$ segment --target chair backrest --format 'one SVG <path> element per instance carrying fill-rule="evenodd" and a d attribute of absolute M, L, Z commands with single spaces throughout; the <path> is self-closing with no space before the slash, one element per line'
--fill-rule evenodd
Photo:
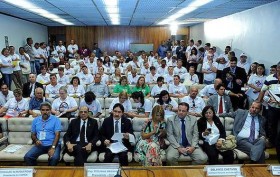
<path fill-rule="evenodd" d="M 113 90 L 115 86 L 113 83 L 112 85 L 108 85 L 109 93 L 113 93 Z"/>
<path fill-rule="evenodd" d="M 225 120 L 225 128 L 226 134 L 227 136 L 231 134 L 233 134 L 234 119 L 230 117 L 226 117 L 224 118 Z"/>
<path fill-rule="evenodd" d="M 104 98 L 95 98 L 100 102 L 101 108 L 103 111 L 104 109 L 105 103 Z"/>
<path fill-rule="evenodd" d="M 2 126 L 2 130 L 3 136 L 7 136 L 8 135 L 8 131 L 7 120 L 4 118 L 0 118 L 0 122 Z"/>
<path fill-rule="evenodd" d="M 31 129 L 32 121 L 35 119 L 31 118 L 10 118 L 8 121 L 8 132 L 9 130 L 8 137 L 8 142 L 11 144 L 32 144 L 31 135 L 30 130 L 31 132 Z"/>
<path fill-rule="evenodd" d="M 136 141 L 138 140 L 141 135 L 141 134 L 143 127 L 143 126 L 145 123 L 146 122 L 149 120 L 145 118 L 133 118 L 132 120 L 132 124 L 135 137 Z"/>

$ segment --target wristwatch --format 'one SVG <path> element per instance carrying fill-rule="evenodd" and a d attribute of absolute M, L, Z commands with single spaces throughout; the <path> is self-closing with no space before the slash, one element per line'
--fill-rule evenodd
<path fill-rule="evenodd" d="M 54 149 L 57 147 L 53 145 L 51 148 Z"/>

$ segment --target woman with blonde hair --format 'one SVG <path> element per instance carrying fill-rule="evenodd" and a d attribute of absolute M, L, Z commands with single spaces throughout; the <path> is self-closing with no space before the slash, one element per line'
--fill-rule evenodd
<path fill-rule="evenodd" d="M 166 123 L 164 120 L 164 111 L 162 107 L 158 105 L 153 108 L 152 113 L 152 119 L 148 121 L 148 123 L 144 125 L 141 134 L 140 138 L 136 146 L 136 152 L 138 152 L 139 158 L 143 166 L 161 166 L 162 164 L 160 153 L 161 151 L 159 140 L 165 137 L 166 137 Z"/>
<path fill-rule="evenodd" d="M 124 109 L 124 111 L 125 113 L 133 111 L 132 110 L 132 105 L 130 100 L 128 96 L 128 91 L 127 93 L 124 89 L 124 91 L 120 92 L 119 96 L 112 101 L 109 108 L 109 113 L 111 113 L 115 104 L 117 103 L 121 103 L 123 105 Z"/>

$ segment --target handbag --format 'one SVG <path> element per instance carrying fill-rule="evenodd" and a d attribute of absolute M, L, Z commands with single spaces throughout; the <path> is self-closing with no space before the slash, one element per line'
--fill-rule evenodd
<path fill-rule="evenodd" d="M 228 135 L 225 140 L 225 141 L 222 142 L 222 145 L 220 149 L 219 149 L 220 151 L 233 150 L 235 147 L 236 149 L 237 143 L 236 145 L 237 140 L 236 142 L 236 137 L 233 135 Z"/>

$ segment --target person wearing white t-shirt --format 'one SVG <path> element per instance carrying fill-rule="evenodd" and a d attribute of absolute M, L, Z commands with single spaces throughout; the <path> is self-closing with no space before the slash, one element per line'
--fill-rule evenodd
<path fill-rule="evenodd" d="M 174 82 L 174 68 L 171 66 L 169 66 L 168 69 L 168 74 L 164 75 L 164 77 L 165 83 L 169 84 L 173 84 Z"/>
<path fill-rule="evenodd" d="M 177 63 L 177 67 L 174 68 L 174 74 L 177 75 L 178 75 L 182 78 L 184 78 L 186 74 L 187 73 L 188 73 L 187 69 L 186 68 L 181 65 L 183 65 L 183 61 L 180 59 L 178 59 Z"/>
<path fill-rule="evenodd" d="M 95 58 L 92 56 L 90 56 L 88 62 L 86 63 L 86 67 L 87 66 L 89 71 L 91 72 L 89 73 L 94 73 L 94 69 L 96 68 L 97 64 L 96 60 L 97 60 L 95 56 Z"/>
<path fill-rule="evenodd" d="M 151 96 L 155 97 L 156 96 L 160 96 L 158 95 L 162 92 L 160 91 L 167 90 L 168 90 L 166 86 L 167 85 L 163 85 L 164 83 L 164 78 L 161 76 L 157 78 L 157 85 L 153 86 L 152 90 L 151 91 Z"/>
<path fill-rule="evenodd" d="M 76 101 L 74 98 L 67 96 L 67 89 L 65 86 L 61 86 L 59 90 L 59 97 L 54 100 L 52 104 L 52 111 L 51 109 L 52 114 L 53 114 L 59 117 L 67 117 L 69 120 L 74 114 L 74 113 L 78 108 L 78 106 Z"/>
<path fill-rule="evenodd" d="M 9 100 L 12 98 L 14 98 L 13 92 L 9 90 L 8 85 L 4 83 L 1 85 L 0 98 L 0 100 L 4 101 L 2 102 L 4 103 L 0 105 L 1 108 L 3 105 L 4 104 Z"/>
<path fill-rule="evenodd" d="M 51 74 L 50 77 L 50 84 L 47 85 L 45 91 L 45 96 L 47 99 L 48 97 L 50 101 L 54 101 L 52 100 L 56 98 L 59 96 L 59 91 L 60 87 L 61 87 L 63 86 L 57 83 L 57 78 L 56 74 Z"/>
<path fill-rule="evenodd" d="M 174 75 L 174 84 L 170 85 L 169 88 L 169 92 L 171 97 L 174 97 L 181 98 L 185 96 L 187 96 L 188 92 L 187 94 L 187 90 L 185 86 L 186 85 L 181 84 L 180 81 L 180 76 L 178 75 Z"/>
<path fill-rule="evenodd" d="M 129 62 L 129 65 L 131 65 L 133 69 L 140 68 L 141 68 L 142 65 L 141 64 L 138 60 L 136 56 L 133 56 L 133 60 Z"/>
<path fill-rule="evenodd" d="M 207 85 L 212 84 L 213 84 L 214 81 L 216 77 L 217 68 L 218 64 L 217 62 L 213 62 L 213 54 L 208 53 L 210 54 L 207 55 L 208 61 L 203 63 L 202 69 L 202 73 L 204 73 L 204 79 L 203 83 Z"/>
<path fill-rule="evenodd" d="M 145 66 L 141 68 L 140 74 L 143 75 L 147 75 L 151 73 L 150 68 L 149 62 L 145 62 L 143 65 Z"/>
<path fill-rule="evenodd" d="M 152 102 L 148 99 L 145 98 L 143 92 L 141 91 L 137 92 L 137 91 L 132 93 L 131 98 L 133 99 L 134 103 L 137 103 L 136 110 L 135 112 L 131 112 L 127 113 L 127 116 L 132 118 L 135 117 L 144 118 L 148 118 L 152 110 Z"/>
<path fill-rule="evenodd" d="M 132 69 L 131 74 L 127 76 L 129 84 L 135 85 L 137 82 L 139 78 L 139 75 L 137 75 L 137 70 L 136 69 Z"/>
<path fill-rule="evenodd" d="M 227 64 L 229 60 L 228 58 L 228 54 L 231 50 L 231 47 L 230 46 L 226 46 L 225 49 L 224 53 L 219 55 L 217 59 L 216 58 L 216 62 L 220 63 L 219 62 L 220 58 L 224 58 Z"/>
<path fill-rule="evenodd" d="M 96 97 L 94 93 L 90 91 L 89 91 L 85 93 L 85 98 L 81 101 L 80 106 L 80 108 L 84 106 L 88 107 L 89 111 L 89 117 L 92 118 L 98 118 L 102 113 L 102 108 L 100 103 L 98 99 L 96 99 Z"/>
<path fill-rule="evenodd" d="M 22 73 L 22 83 L 24 84 L 28 82 L 29 74 L 31 73 L 30 60 L 30 56 L 26 53 L 25 52 L 23 47 L 20 47 L 19 50 L 20 65 Z"/>
<path fill-rule="evenodd" d="M 3 54 L 1 55 L 0 56 L 0 63 L 1 71 L 3 76 L 4 82 L 5 83 L 10 87 L 8 88 L 11 88 L 12 78 L 13 71 L 14 65 L 12 63 L 12 59 L 10 55 L 9 54 L 9 50 L 6 48 L 4 48 L 1 53 Z"/>
<path fill-rule="evenodd" d="M 118 103 L 122 104 L 124 108 L 124 112 L 125 114 L 129 112 L 132 112 L 132 105 L 130 100 L 128 96 L 128 93 L 126 91 L 122 91 L 117 98 L 113 99 L 113 100 L 110 105 L 109 109 L 109 113 L 111 113 L 115 104 Z"/>
<path fill-rule="evenodd" d="M 65 63 L 64 74 L 68 76 L 69 77 L 75 75 L 75 72 L 73 68 L 71 68 L 69 63 Z"/>
<path fill-rule="evenodd" d="M 71 81 L 70 83 L 71 84 L 67 86 L 67 94 L 68 92 L 69 96 L 74 97 L 80 97 L 84 95 L 85 93 L 85 89 L 83 85 L 80 85 L 80 81 L 79 77 L 75 76 L 74 76 Z"/>
<path fill-rule="evenodd" d="M 171 62 L 170 60 L 167 64 L 168 68 L 169 66 L 176 67 L 177 65 L 177 57 L 176 56 L 172 56 Z"/>
<path fill-rule="evenodd" d="M 88 85 L 92 83 L 93 83 L 93 77 L 92 75 L 88 73 L 88 69 L 87 66 L 84 65 L 82 68 L 82 72 L 79 72 L 77 75 L 77 77 L 79 77 L 81 84 L 81 85 L 85 86 L 83 85 Z"/>
<path fill-rule="evenodd" d="M 13 63 L 15 67 L 13 68 L 13 72 L 12 79 L 16 87 L 17 88 L 18 88 L 22 89 L 22 85 L 23 85 L 21 78 L 22 78 L 22 74 L 20 64 L 20 60 L 19 55 L 15 53 L 15 48 L 12 46 L 9 47 L 9 52 L 12 59 L 12 63 Z"/>
<path fill-rule="evenodd" d="M 176 115 L 176 113 L 178 109 L 178 104 L 175 100 L 171 98 L 167 90 L 164 90 L 160 92 L 159 97 L 159 98 L 155 103 L 153 107 L 157 106 L 155 105 L 160 105 L 164 109 L 165 117 L 166 118 L 168 118 L 173 115 Z"/>
<path fill-rule="evenodd" d="M 184 83 L 182 84 L 188 85 L 199 84 L 199 79 L 197 75 L 196 73 L 195 75 L 195 70 L 194 66 L 190 66 L 189 71 L 190 72 L 185 75 Z"/>
<path fill-rule="evenodd" d="M 161 75 L 156 72 L 156 68 L 153 66 L 151 66 L 150 69 L 150 73 L 146 75 L 145 76 L 146 83 L 150 84 L 154 84 L 157 82 L 157 78 Z"/>
<path fill-rule="evenodd" d="M 101 76 L 101 83 L 107 85 L 108 85 L 110 80 L 109 81 L 109 76 L 106 74 L 104 74 L 104 68 L 103 67 L 99 67 L 98 70 L 98 72 Z"/>
<path fill-rule="evenodd" d="M 251 64 L 247 61 L 247 55 L 245 53 L 241 53 L 240 58 L 240 59 L 237 64 L 238 67 L 244 68 L 245 72 L 246 70 L 247 75 L 248 75 L 250 68 Z"/>
<path fill-rule="evenodd" d="M 64 68 L 63 67 L 59 67 L 58 70 L 57 79 L 58 83 L 64 86 L 67 86 L 65 85 L 69 84 L 70 80 L 69 82 L 69 76 L 65 75 L 64 72 Z"/>
<path fill-rule="evenodd" d="M 38 75 L 36 79 L 36 82 L 38 82 L 42 84 L 43 85 L 48 85 L 50 82 L 50 74 L 48 73 L 47 72 L 46 66 L 42 65 L 40 71 L 41 69 L 41 74 Z"/>
<path fill-rule="evenodd" d="M 180 102 L 185 102 L 189 104 L 189 114 L 197 117 L 201 117 L 201 113 L 204 107 L 205 107 L 205 103 L 203 99 L 200 97 L 196 95 L 198 95 L 198 91 L 197 87 L 193 86 L 190 88 L 190 92 L 189 96 L 183 97 Z"/>
<path fill-rule="evenodd" d="M 162 75 L 164 75 L 168 73 L 167 65 L 166 64 L 166 60 L 162 60 L 161 63 L 161 64 L 157 69 L 157 74 Z"/>
<path fill-rule="evenodd" d="M 22 90 L 18 88 L 16 88 L 13 92 L 14 98 L 9 99 L 0 110 L 0 115 L 4 115 L 3 114 L 5 111 L 6 113 L 4 117 L 4 118 L 19 117 L 24 117 L 26 113 L 27 113 L 29 108 L 29 104 L 27 100 L 26 99 L 22 97 Z"/>
<path fill-rule="evenodd" d="M 59 41 L 58 44 L 59 45 L 55 47 L 57 48 L 55 48 L 59 56 L 60 57 L 64 57 L 65 53 L 66 55 L 66 50 L 65 46 L 64 46 L 62 41 Z"/>
<path fill-rule="evenodd" d="M 69 54 L 69 58 L 74 58 L 74 56 L 77 52 L 78 50 L 78 45 L 74 43 L 76 42 L 72 39 L 70 42 L 70 43 L 67 48 L 67 50 Z"/>

